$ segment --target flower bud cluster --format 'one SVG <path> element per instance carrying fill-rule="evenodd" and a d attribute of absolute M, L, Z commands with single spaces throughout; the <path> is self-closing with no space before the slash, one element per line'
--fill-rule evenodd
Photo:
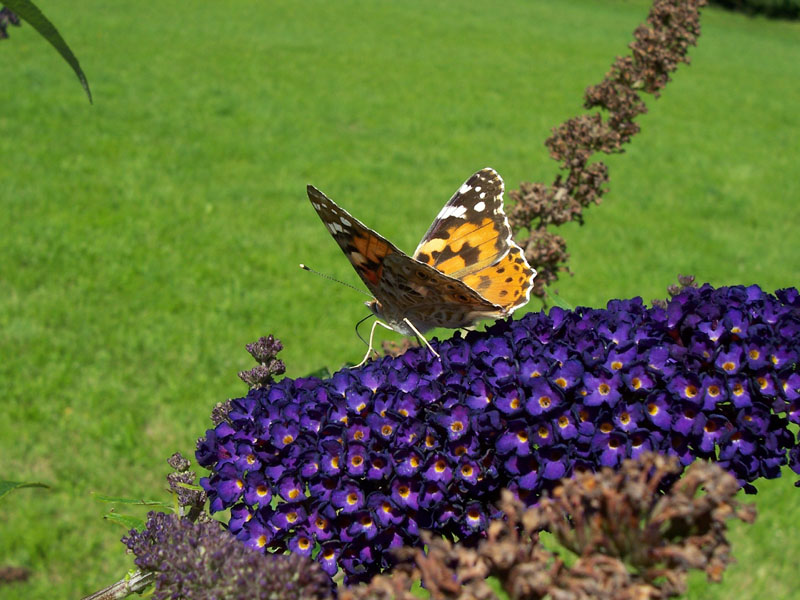
<path fill-rule="evenodd" d="M 234 600 L 329 600 L 333 598 L 330 579 L 316 564 L 301 556 L 265 556 L 244 546 L 228 534 L 218 521 L 210 519 L 196 522 L 167 513 L 149 512 L 145 529 L 140 532 L 133 530 L 121 540 L 136 557 L 135 562 L 140 569 L 155 573 L 154 600 L 169 600 L 176 598 L 191 600 L 216 600 L 222 598 Z"/>

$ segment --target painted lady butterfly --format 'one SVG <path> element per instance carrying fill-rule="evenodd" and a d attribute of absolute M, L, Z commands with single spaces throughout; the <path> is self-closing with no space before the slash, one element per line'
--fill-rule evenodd
<path fill-rule="evenodd" d="M 421 336 L 424 332 L 434 327 L 465 328 L 482 319 L 506 317 L 528 302 L 536 271 L 529 266 L 520 248 L 512 239 L 510 226 L 503 210 L 503 180 L 494 169 L 485 168 L 471 176 L 444 206 L 423 238 L 412 256 L 407 255 L 383 237 L 357 220 L 317 189 L 309 185 L 306 191 L 313 206 L 326 226 L 374 297 L 367 305 L 376 316 L 386 322 L 380 324 L 403 334 Z M 367 357 L 372 349 L 373 325 Z"/>

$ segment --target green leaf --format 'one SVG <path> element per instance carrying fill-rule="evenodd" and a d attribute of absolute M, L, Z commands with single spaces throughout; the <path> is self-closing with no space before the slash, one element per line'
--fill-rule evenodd
<path fill-rule="evenodd" d="M 571 311 L 574 310 L 574 306 L 573 306 L 556 294 L 547 291 L 547 298 L 556 306 L 565 310 Z"/>
<path fill-rule="evenodd" d="M 306 377 L 314 377 L 324 379 L 330 378 L 331 374 L 330 370 L 326 367 L 322 367 L 306 375 Z"/>
<path fill-rule="evenodd" d="M 204 489 L 201 485 L 197 484 L 192 484 L 184 482 L 178 482 L 180 481 L 176 482 L 173 482 L 175 486 L 191 490 L 202 490 Z"/>
<path fill-rule="evenodd" d="M 85 91 L 91 104 L 92 98 L 87 79 L 81 68 L 77 59 L 63 38 L 55 27 L 30 0 L 3 0 L 2 4 L 26 21 L 56 49 L 68 64 L 72 67 Z"/>
<path fill-rule="evenodd" d="M 144 529 L 146 522 L 144 519 L 129 515 L 124 515 L 112 512 L 104 515 L 104 519 L 123 526 L 126 530 L 135 529 L 139 531 Z"/>
<path fill-rule="evenodd" d="M 29 487 L 37 487 L 49 489 L 49 486 L 43 483 L 35 482 L 17 482 L 4 480 L 0 480 L 0 498 L 14 490 L 17 489 Z"/>
<path fill-rule="evenodd" d="M 91 494 L 98 500 L 103 502 L 147 506 L 154 506 L 171 509 L 173 508 L 172 504 L 163 502 L 164 501 L 138 499 L 121 497 L 113 497 L 95 493 Z"/>

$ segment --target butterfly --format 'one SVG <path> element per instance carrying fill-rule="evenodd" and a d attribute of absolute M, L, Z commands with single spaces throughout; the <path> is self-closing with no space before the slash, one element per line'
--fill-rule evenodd
<path fill-rule="evenodd" d="M 312 205 L 373 296 L 366 304 L 379 320 L 373 326 L 365 362 L 370 354 L 375 325 L 379 324 L 405 335 L 416 335 L 424 341 L 433 354 L 438 356 L 422 334 L 433 328 L 468 328 L 480 320 L 504 318 L 528 302 L 536 272 L 527 262 L 520 247 L 512 240 L 511 229 L 503 209 L 504 181 L 494 169 L 484 168 L 473 175 L 461 186 L 441 210 L 411 256 L 403 252 L 385 238 L 356 219 L 315 187 L 308 185 L 307 192 Z"/>

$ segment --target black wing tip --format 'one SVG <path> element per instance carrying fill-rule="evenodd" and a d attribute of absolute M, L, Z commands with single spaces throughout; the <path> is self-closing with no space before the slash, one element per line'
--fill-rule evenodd
<path fill-rule="evenodd" d="M 324 193 L 314 186 L 308 183 L 306 189 L 309 199 L 317 198 L 318 199 L 323 198 L 327 198 Z"/>
<path fill-rule="evenodd" d="M 473 174 L 467 181 L 467 183 L 477 179 L 483 179 L 495 184 L 502 190 L 504 189 L 504 181 L 501 175 L 493 167 L 485 167 Z"/>
<path fill-rule="evenodd" d="M 502 181 L 502 177 L 500 175 L 497 170 L 492 167 L 487 166 L 479 170 L 475 175 L 483 175 L 489 178 L 496 178 Z"/>

